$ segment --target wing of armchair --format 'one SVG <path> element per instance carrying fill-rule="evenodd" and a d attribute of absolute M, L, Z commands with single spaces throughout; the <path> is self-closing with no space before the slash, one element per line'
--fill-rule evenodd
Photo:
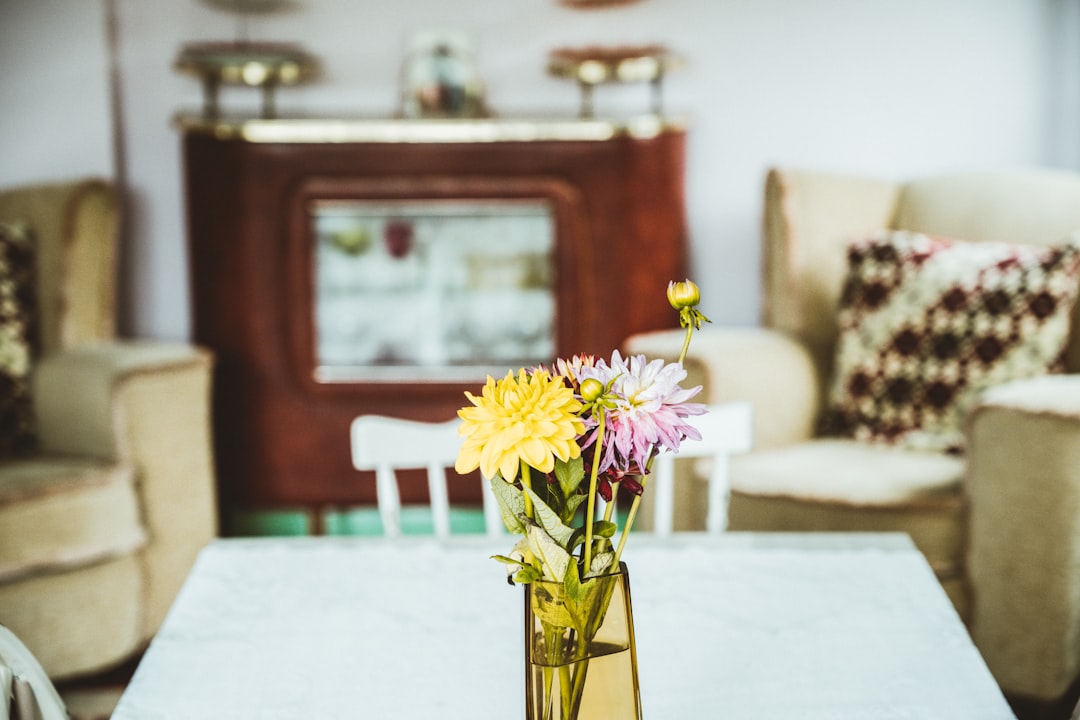
<path fill-rule="evenodd" d="M 113 329 L 117 197 L 109 183 L 93 180 L 0 192 L 0 221 L 18 220 L 30 228 L 37 263 L 40 346 L 28 372 L 36 438 L 32 449 L 0 459 L 0 623 L 11 628 L 27 645 L 54 679 L 72 678 L 108 669 L 137 655 L 155 633 L 197 554 L 217 532 L 210 436 L 210 391 L 212 356 L 204 350 L 186 344 L 116 340 Z"/>
<path fill-rule="evenodd" d="M 820 435 L 821 417 L 835 378 L 841 296 L 848 270 L 847 244 L 876 231 L 909 230 L 947 238 L 1044 246 L 1059 245 L 1080 227 L 1080 175 L 1046 170 L 943 176 L 903 183 L 776 169 L 767 176 L 764 206 L 764 316 L 762 328 L 733 330 L 709 325 L 695 337 L 685 363 L 693 379 L 704 384 L 706 401 L 748 400 L 754 405 L 755 450 L 732 463 L 729 528 L 736 531 L 905 531 L 926 555 L 1006 694 L 1043 701 L 1057 700 L 1080 676 L 1080 397 L 1080 375 L 1018 381 L 988 390 L 968 414 L 965 455 L 954 455 Z M 681 346 L 682 332 L 657 332 L 628 338 L 625 350 L 675 359 Z M 1080 313 L 1074 312 L 1067 351 L 1066 371 L 1080 371 Z M 683 527 L 694 527 L 694 509 L 704 501 L 698 484 L 686 477 Z"/>

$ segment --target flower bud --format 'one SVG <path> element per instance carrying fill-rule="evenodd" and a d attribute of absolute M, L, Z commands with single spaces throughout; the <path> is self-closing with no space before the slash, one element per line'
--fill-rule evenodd
<path fill-rule="evenodd" d="M 678 310 L 694 307 L 700 302 L 700 293 L 699 289 L 695 283 L 688 279 L 683 282 L 670 282 L 668 287 L 667 294 L 669 302 L 674 309 Z"/>
<path fill-rule="evenodd" d="M 589 403 L 593 402 L 600 398 L 604 392 L 604 386 L 602 382 L 595 378 L 588 378 L 581 383 L 580 388 L 581 397 L 584 402 Z"/>

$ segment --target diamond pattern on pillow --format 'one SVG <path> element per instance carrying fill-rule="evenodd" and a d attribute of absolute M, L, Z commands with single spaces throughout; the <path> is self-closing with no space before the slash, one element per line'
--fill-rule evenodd
<path fill-rule="evenodd" d="M 1071 314 L 1080 286 L 1080 244 L 1071 243 L 1058 247 L 966 242 L 901 231 L 879 233 L 848 247 L 848 271 L 838 313 L 839 333 L 835 366 L 825 423 L 827 433 L 919 449 L 957 452 L 963 450 L 962 417 L 982 390 L 1002 382 L 1063 371 Z"/>
<path fill-rule="evenodd" d="M 37 343 L 37 320 L 34 272 L 34 249 L 28 228 L 19 224 L 0 224 L 0 458 L 24 455 L 36 446 L 36 438 L 30 386 L 30 374 Z"/>

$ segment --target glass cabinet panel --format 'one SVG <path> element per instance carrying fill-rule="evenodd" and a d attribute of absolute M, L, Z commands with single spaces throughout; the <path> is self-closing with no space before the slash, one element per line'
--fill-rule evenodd
<path fill-rule="evenodd" d="M 548 200 L 465 200 L 317 201 L 312 208 L 314 229 L 316 379 L 321 382 L 470 380 L 490 374 L 502 376 L 508 369 L 551 361 L 555 354 L 554 214 Z"/>

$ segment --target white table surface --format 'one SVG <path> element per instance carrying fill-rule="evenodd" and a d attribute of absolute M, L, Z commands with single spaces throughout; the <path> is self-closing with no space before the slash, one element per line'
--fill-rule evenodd
<path fill-rule="evenodd" d="M 433 539 L 292 538 L 214 541 L 203 553 L 117 707 L 113 720 L 194 719 L 503 719 L 524 717 L 522 589 L 505 584 L 503 567 L 488 557 L 512 544 L 473 536 L 441 545 Z M 679 534 L 666 540 L 632 537 L 624 556 L 630 569 L 643 715 L 648 720 L 700 718 L 749 719 L 989 720 L 1014 717 L 929 566 L 905 536 Z"/>

